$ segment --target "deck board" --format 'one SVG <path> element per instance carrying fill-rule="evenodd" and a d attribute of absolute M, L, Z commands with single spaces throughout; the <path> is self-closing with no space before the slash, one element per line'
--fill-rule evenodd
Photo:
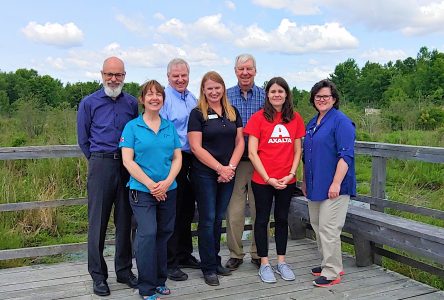
<path fill-rule="evenodd" d="M 344 268 L 346 273 L 341 284 L 328 288 L 314 288 L 312 284 L 313 277 L 310 273 L 310 269 L 319 264 L 319 256 L 317 252 L 315 242 L 305 239 L 303 240 L 289 240 L 287 250 L 287 262 L 292 266 L 296 276 L 296 280 L 291 282 L 284 281 L 277 275 L 278 280 L 277 284 L 270 284 L 262 283 L 258 277 L 256 267 L 250 263 L 250 258 L 247 254 L 243 264 L 230 276 L 220 277 L 220 287 L 210 287 L 204 283 L 202 273 L 198 270 L 185 269 L 189 276 L 189 280 L 182 282 L 167 281 L 172 293 L 163 299 L 239 299 L 243 300 L 254 299 L 404 299 L 444 299 L 444 292 L 420 283 L 375 265 L 357 268 L 352 257 L 344 255 Z M 40 265 L 0 270 L 0 294 L 2 299 L 74 299 L 79 300 L 104 299 L 93 294 L 92 289 L 92 284 L 85 261 L 78 261 L 49 265 Z M 131 289 L 124 285 L 116 282 L 112 257 L 107 257 L 111 295 L 105 299 L 140 299 L 137 290 Z M 221 251 L 224 263 L 228 258 L 228 250 L 224 247 Z M 275 258 L 275 245 L 270 243 L 270 257 Z M 277 260 L 271 259 L 273 265 Z"/>

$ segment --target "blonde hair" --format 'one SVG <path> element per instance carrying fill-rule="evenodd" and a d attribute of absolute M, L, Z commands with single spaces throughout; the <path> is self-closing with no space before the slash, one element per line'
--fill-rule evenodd
<path fill-rule="evenodd" d="M 236 122 L 236 114 L 235 110 L 228 100 L 226 93 L 226 87 L 224 82 L 222 78 L 218 73 L 214 71 L 210 71 L 205 74 L 202 79 L 200 87 L 200 94 L 198 102 L 197 107 L 201 112 L 203 116 L 204 120 L 208 120 L 208 110 L 209 106 L 204 93 L 204 85 L 206 81 L 211 80 L 220 84 L 223 86 L 223 95 L 221 99 L 221 103 L 223 110 L 228 119 L 232 122 Z"/>

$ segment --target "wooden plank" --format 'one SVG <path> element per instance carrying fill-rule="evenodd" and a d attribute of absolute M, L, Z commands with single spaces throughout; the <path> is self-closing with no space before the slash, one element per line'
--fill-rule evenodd
<path fill-rule="evenodd" d="M 355 144 L 355 153 L 360 154 L 390 158 L 407 159 L 419 160 L 429 162 L 440 163 L 444 163 L 444 148 L 436 147 L 415 146 L 395 144 L 368 142 L 357 141 Z M 27 159 L 53 158 L 70 157 L 84 157 L 78 145 L 55 145 L 51 146 L 39 146 L 17 147 L 0 147 L 0 160 Z"/>
<path fill-rule="evenodd" d="M 0 212 L 20 211 L 25 210 L 35 209 L 48 208 L 59 207 L 79 205 L 87 205 L 87 198 L 77 198 L 75 199 L 63 199 L 43 201 L 36 201 L 22 202 L 10 203 L 0 204 Z"/>
<path fill-rule="evenodd" d="M 87 250 L 87 242 L 81 243 L 76 243 L 56 245 L 45 246 L 22 248 L 16 249 L 0 250 L 0 260 L 7 260 L 11 259 L 24 258 L 44 256 L 61 254 L 66 253 L 72 253 Z M 116 242 L 113 240 L 107 240 L 104 244 L 110 245 Z"/>
<path fill-rule="evenodd" d="M 51 158 L 78 157 L 83 157 L 83 154 L 78 146 L 79 145 L 54 145 L 50 146 L 39 146 L 17 147 L 0 147 L 0 160 L 32 159 Z"/>
<path fill-rule="evenodd" d="M 350 256 L 344 255 L 343 261 L 346 274 L 343 278 L 343 283 L 326 289 L 315 288 L 312 284 L 313 277 L 309 272 L 311 268 L 319 264 L 320 258 L 316 250 L 316 242 L 307 239 L 303 240 L 289 240 L 286 257 L 296 274 L 296 280 L 289 282 L 281 280 L 279 275 L 277 284 L 266 284 L 261 282 L 257 274 L 257 269 L 253 264 L 245 262 L 233 275 L 220 278 L 221 286 L 211 287 L 204 284 L 201 271 L 192 269 L 184 269 L 190 277 L 187 281 L 180 282 L 168 281 L 167 284 L 173 293 L 165 299 L 236 299 L 323 299 L 359 299 L 367 296 L 382 295 L 395 291 L 401 291 L 404 297 L 419 295 L 418 290 L 423 293 L 431 291 L 430 295 L 439 292 L 434 289 L 420 284 L 403 276 L 399 276 L 392 272 L 385 272 L 381 267 L 373 265 L 368 267 L 358 268 Z M 78 262 L 17 268 L 15 272 L 5 272 L 8 270 L 0 270 L 0 292 L 3 299 L 100 299 L 93 294 L 91 278 L 87 272 L 87 266 L 86 261 Z M 112 294 L 106 299 L 140 299 L 137 290 L 131 289 L 125 285 L 117 283 L 114 271 L 113 256 L 105 258 L 109 268 L 109 276 L 108 281 Z M 270 242 L 270 256 L 273 266 L 276 262 L 275 244 Z M 221 254 L 224 262 L 228 259 L 229 253 L 228 248 L 222 247 Z M 406 288 L 406 282 L 416 288 Z M 249 253 L 244 260 L 249 261 Z"/>
<path fill-rule="evenodd" d="M 386 199 L 381 199 L 363 195 L 358 195 L 352 199 L 354 200 L 371 204 L 378 205 L 382 202 L 385 208 L 390 208 L 401 211 L 408 212 L 425 216 L 427 216 L 439 219 L 444 220 L 444 211 L 425 207 L 417 206 L 399 202 L 393 201 Z"/>
<path fill-rule="evenodd" d="M 360 154 L 389 158 L 405 159 L 412 160 L 418 160 L 427 162 L 438 163 L 444 163 L 444 148 L 440 147 L 434 147 L 416 146 L 395 144 L 368 142 L 357 141 L 355 144 L 355 153 Z"/>

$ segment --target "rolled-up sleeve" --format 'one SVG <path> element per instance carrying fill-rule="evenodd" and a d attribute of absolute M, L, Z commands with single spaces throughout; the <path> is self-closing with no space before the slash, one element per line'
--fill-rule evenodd
<path fill-rule="evenodd" d="M 335 134 L 337 149 L 337 154 L 338 158 L 343 158 L 346 163 L 350 166 L 354 158 L 355 131 L 355 124 L 347 119 L 342 119 L 338 122 Z"/>

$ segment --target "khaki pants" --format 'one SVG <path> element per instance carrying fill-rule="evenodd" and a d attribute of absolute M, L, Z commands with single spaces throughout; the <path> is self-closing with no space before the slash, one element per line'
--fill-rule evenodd
<path fill-rule="evenodd" d="M 230 201 L 227 211 L 227 245 L 230 251 L 230 257 L 233 258 L 243 259 L 245 254 L 243 250 L 242 239 L 245 221 L 245 207 L 248 200 L 250 210 L 251 222 L 254 225 L 256 213 L 254 197 L 251 185 L 251 178 L 254 170 L 250 161 L 240 161 L 237 167 L 236 172 L 234 189 Z M 253 258 L 258 258 L 253 230 L 251 232 L 252 238 L 252 242 L 250 250 L 251 256 Z"/>
<path fill-rule="evenodd" d="M 343 270 L 342 260 L 341 243 L 340 236 L 345 220 L 350 199 L 350 195 L 342 195 L 332 200 L 328 199 L 321 201 L 308 201 L 308 205 L 310 218 L 310 222 L 316 234 L 317 245 L 322 259 L 321 265 L 322 271 L 321 276 L 325 277 L 329 280 L 333 280 L 339 277 L 339 273 Z"/>

